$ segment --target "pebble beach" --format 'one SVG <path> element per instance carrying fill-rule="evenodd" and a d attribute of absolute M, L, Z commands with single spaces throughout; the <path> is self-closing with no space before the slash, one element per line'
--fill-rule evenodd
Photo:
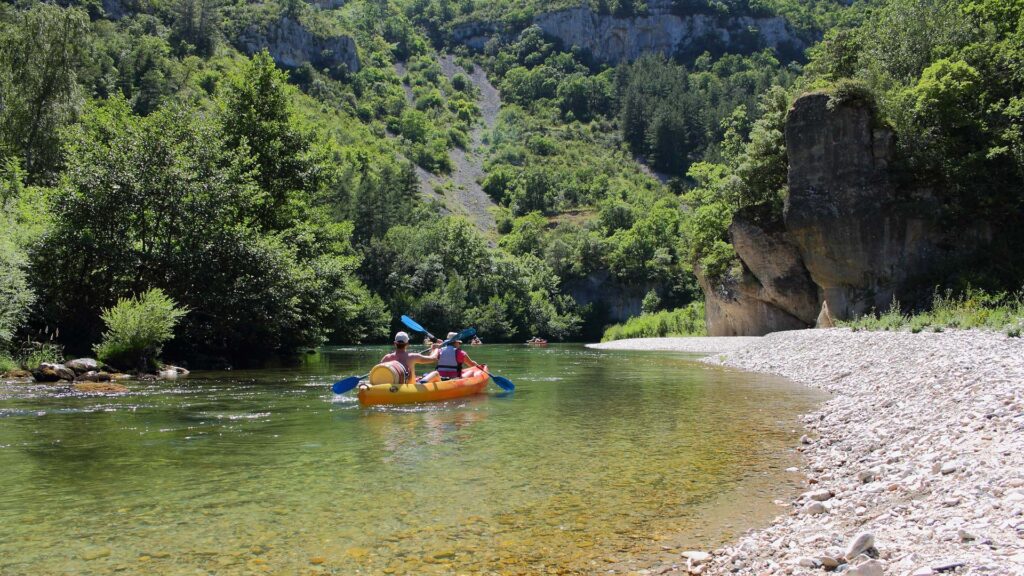
<path fill-rule="evenodd" d="M 940 574 L 1024 575 L 1024 340 L 984 331 L 906 332 L 871 332 L 832 329 L 784 332 L 722 344 L 718 339 L 683 338 L 625 340 L 593 347 L 713 353 L 701 361 L 730 368 L 774 374 L 833 393 L 833 398 L 802 418 L 805 432 L 795 449 L 803 452 L 803 465 L 789 472 L 801 475 L 807 490 L 793 501 L 776 501 L 782 512 L 768 527 L 753 529 L 719 549 L 682 551 L 677 562 L 643 569 L 640 574 L 687 573 L 697 574 L 806 575 L 842 573 L 852 576 L 930 576 Z"/>

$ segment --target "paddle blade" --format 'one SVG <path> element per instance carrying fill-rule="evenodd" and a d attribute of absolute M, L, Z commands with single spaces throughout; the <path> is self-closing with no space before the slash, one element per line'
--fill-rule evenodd
<path fill-rule="evenodd" d="M 359 376 L 353 376 L 334 383 L 332 387 L 332 392 L 335 394 L 343 394 L 355 388 L 361 379 Z"/>
<path fill-rule="evenodd" d="M 403 324 L 408 328 L 413 331 L 426 334 L 429 332 L 419 324 L 406 315 L 402 315 L 400 319 Z"/>
<path fill-rule="evenodd" d="M 515 386 L 509 379 L 499 376 L 495 375 L 491 375 L 492 378 L 499 387 L 508 392 L 511 392 L 515 390 Z"/>
<path fill-rule="evenodd" d="M 472 327 L 462 330 L 455 338 L 446 341 L 449 342 L 456 340 L 465 341 L 471 338 L 477 334 L 476 330 Z"/>

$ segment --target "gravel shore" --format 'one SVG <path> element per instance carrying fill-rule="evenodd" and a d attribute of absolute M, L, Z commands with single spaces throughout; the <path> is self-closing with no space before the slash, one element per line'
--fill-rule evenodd
<path fill-rule="evenodd" d="M 911 334 L 833 329 L 777 333 L 761 338 L 741 349 L 703 359 L 707 363 L 779 375 L 835 394 L 819 411 L 802 417 L 807 431 L 799 448 L 805 455 L 804 466 L 791 472 L 805 476 L 808 491 L 793 502 L 777 502 L 788 509 L 768 527 L 751 531 L 719 550 L 684 552 L 677 564 L 656 567 L 641 573 L 768 574 L 814 575 L 821 574 L 927 576 L 935 574 L 1024 575 L 1024 340 L 996 333 L 975 331 Z"/>
<path fill-rule="evenodd" d="M 619 340 L 596 344 L 587 344 L 588 348 L 611 350 L 670 351 L 678 352 L 708 354 L 726 352 L 736 350 L 752 344 L 760 340 L 760 337 L 667 337 L 665 338 L 640 338 Z"/>

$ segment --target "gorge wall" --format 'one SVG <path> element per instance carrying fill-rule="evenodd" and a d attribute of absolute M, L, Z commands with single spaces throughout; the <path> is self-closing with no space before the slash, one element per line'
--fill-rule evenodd
<path fill-rule="evenodd" d="M 539 14 L 532 21 L 546 34 L 561 41 L 566 49 L 576 46 L 588 52 L 596 61 L 612 63 L 635 60 L 645 53 L 659 53 L 670 57 L 682 54 L 698 55 L 708 48 L 721 47 L 733 52 L 751 52 L 767 47 L 794 54 L 802 52 L 806 45 L 782 17 L 723 16 L 703 13 L 681 15 L 673 11 L 672 0 L 650 0 L 645 14 L 621 17 L 597 13 L 587 5 Z M 501 31 L 495 23 L 473 21 L 455 26 L 452 31 L 452 41 L 481 51 L 489 39 Z"/>
<path fill-rule="evenodd" d="M 890 173 L 894 149 L 892 131 L 876 125 L 873 109 L 863 101 L 836 102 L 825 93 L 804 94 L 790 107 L 784 136 L 789 160 L 788 190 L 782 219 L 752 208 L 736 214 L 727 234 L 740 260 L 741 272 L 722 279 L 710 279 L 698 270 L 698 278 L 706 298 L 706 322 L 710 335 L 760 335 L 775 331 L 812 327 L 823 300 L 837 319 L 849 319 L 873 310 L 885 310 L 895 295 L 898 299 L 928 283 L 945 264 L 961 259 L 987 240 L 984 229 L 966 227 L 956 231 L 944 230 L 939 221 L 939 203 L 928 190 L 897 188 Z"/>
<path fill-rule="evenodd" d="M 262 25 L 253 24 L 240 32 L 234 42 L 238 49 L 250 56 L 265 49 L 279 66 L 287 68 L 296 68 L 308 62 L 318 69 L 327 69 L 333 76 L 360 71 L 361 65 L 355 42 L 350 36 L 344 35 L 322 36 L 315 34 L 297 20 L 288 16 L 282 17 Z"/>

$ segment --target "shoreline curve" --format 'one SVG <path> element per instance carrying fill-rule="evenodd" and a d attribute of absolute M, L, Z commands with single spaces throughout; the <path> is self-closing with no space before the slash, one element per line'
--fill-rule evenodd
<path fill-rule="evenodd" d="M 797 448 L 804 456 L 798 472 L 805 476 L 806 492 L 788 504 L 786 511 L 767 526 L 750 528 L 745 535 L 712 551 L 683 551 L 676 561 L 646 567 L 639 573 L 658 574 L 752 575 L 769 574 L 809 575 L 842 572 L 853 575 L 1024 574 L 1024 339 L 981 330 L 953 330 L 936 333 L 868 332 L 841 328 L 780 332 L 757 338 L 733 339 L 672 338 L 623 340 L 588 347 L 607 350 L 655 350 L 713 353 L 699 361 L 714 365 L 777 375 L 830 392 L 834 397 L 801 418 L 806 432 Z"/>

